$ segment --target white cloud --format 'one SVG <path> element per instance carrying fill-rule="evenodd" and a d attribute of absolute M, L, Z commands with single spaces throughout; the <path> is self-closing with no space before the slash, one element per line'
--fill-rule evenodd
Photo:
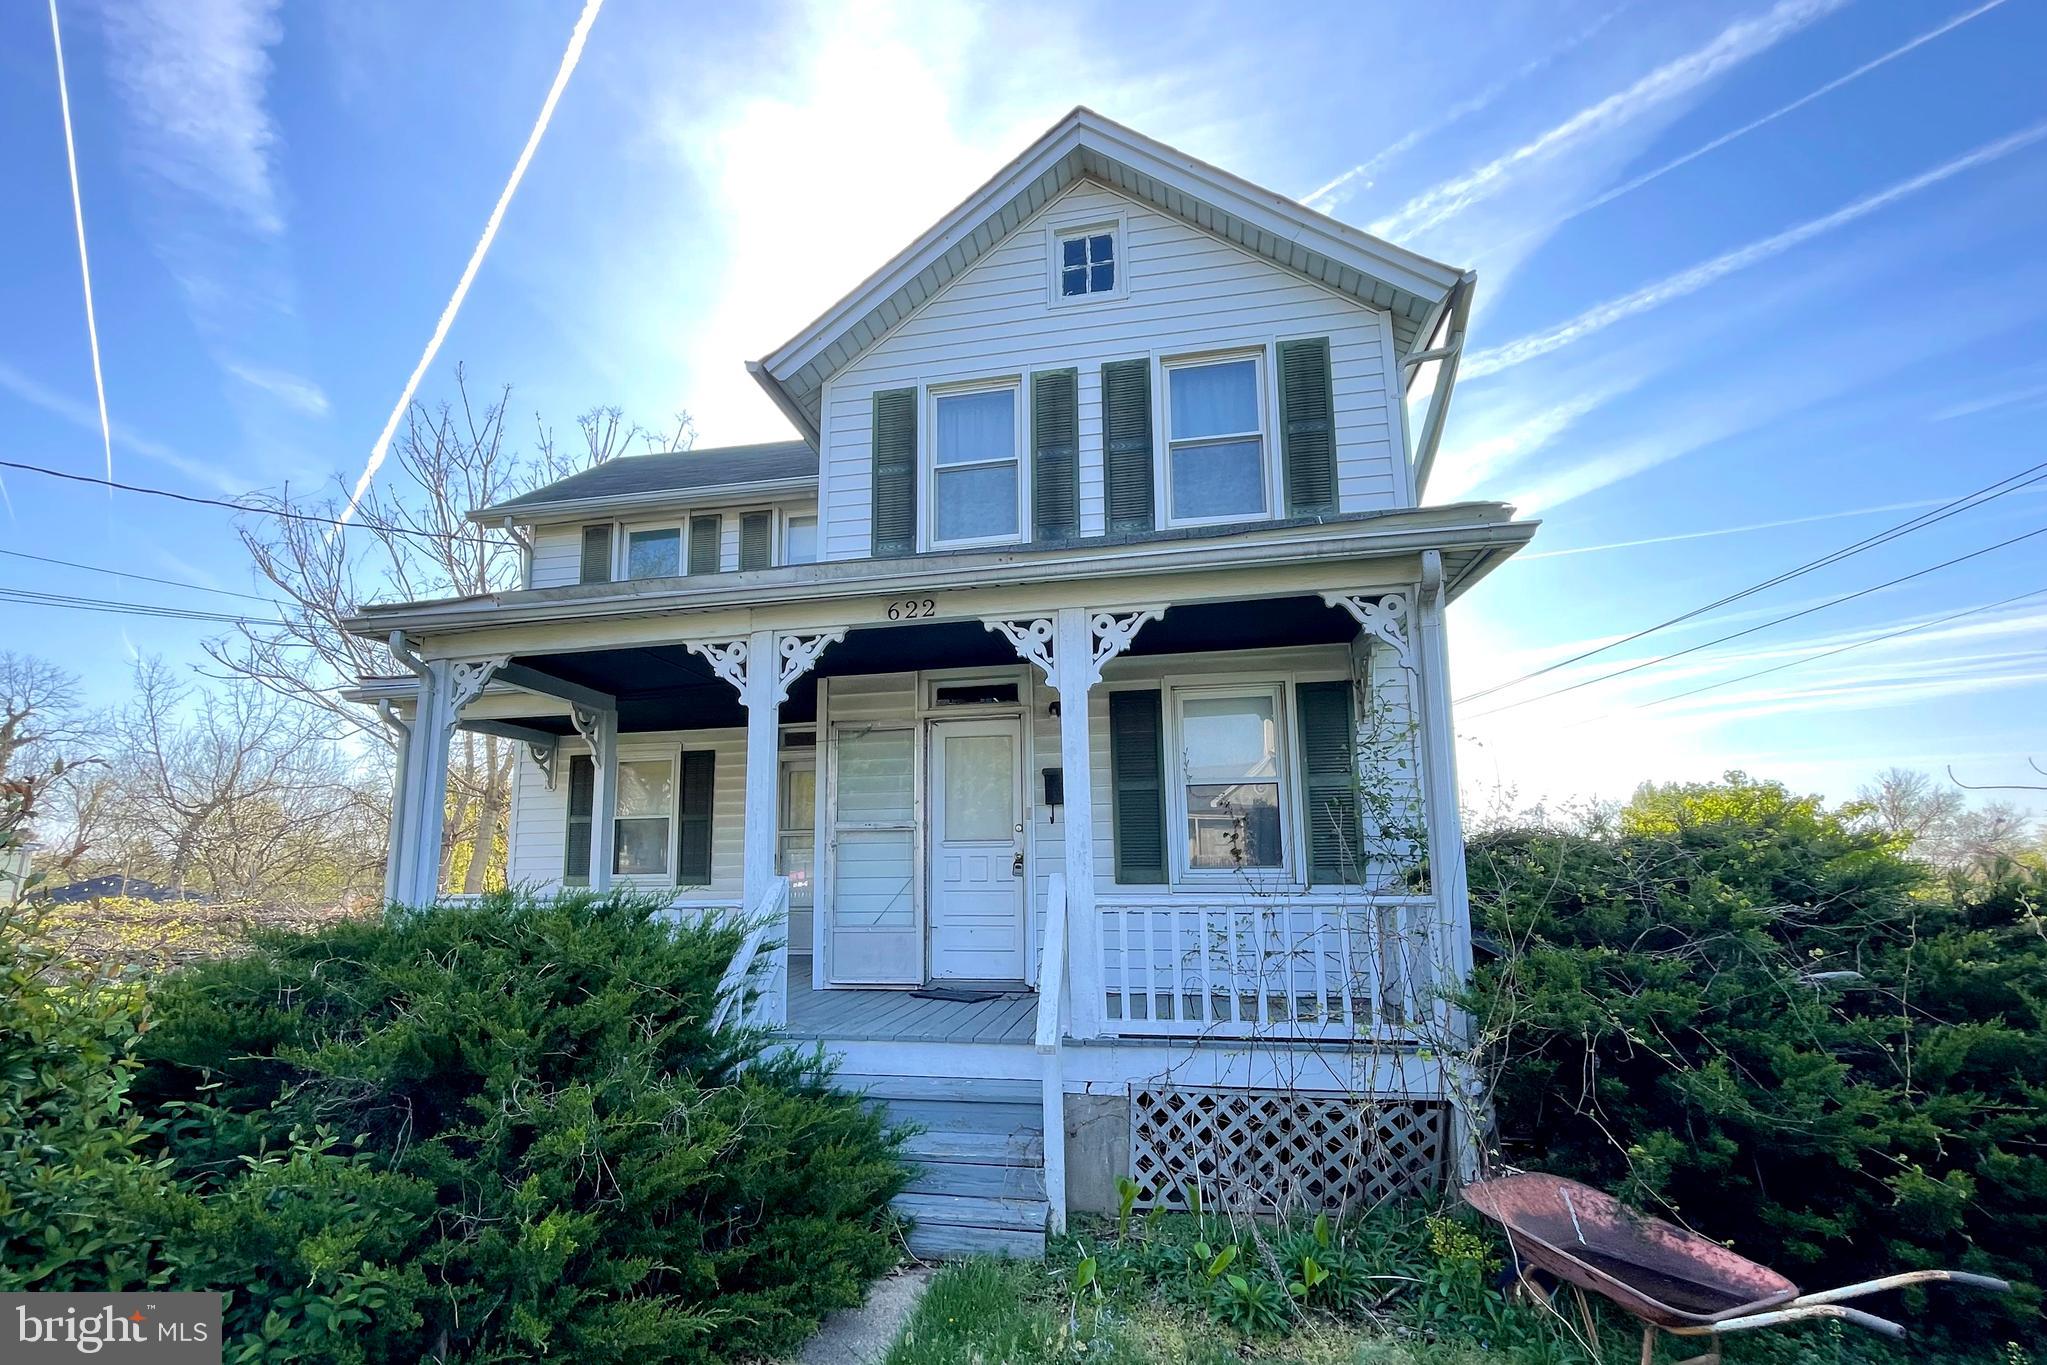
<path fill-rule="evenodd" d="M 1697 292 L 1718 281 L 1870 215 L 1876 211 L 1972 169 L 1992 163 L 2047 136 L 2047 123 L 2039 123 L 1993 142 L 1834 211 L 1730 251 L 1587 310 L 1557 326 L 1470 355 L 1462 368 L 1462 377 L 1474 379 L 1490 375 L 1567 347 L 1608 327 Z"/>
<path fill-rule="evenodd" d="M 1847 0 L 1780 0 L 1766 15 L 1735 22 L 1706 44 L 1649 72 L 1625 89 L 1584 108 L 1516 148 L 1471 171 L 1432 187 L 1371 226 L 1372 233 L 1398 240 L 1442 223 L 1498 192 L 1522 172 L 1588 140 L 1639 120 L 1643 115 L 1692 92 L 1842 6 Z"/>
<path fill-rule="evenodd" d="M 317 417 L 327 415 L 330 409 L 329 399 L 317 383 L 286 371 L 250 365 L 235 361 L 227 361 L 223 364 L 230 374 L 300 413 Z"/>
<path fill-rule="evenodd" d="M 266 106 L 266 88 L 272 69 L 270 50 L 281 38 L 276 0 L 110 0 L 102 8 L 114 85 L 129 114 L 131 150 L 141 170 L 180 192 L 211 202 L 262 235 L 276 235 L 284 228 L 284 214 L 272 174 L 279 134 Z"/>

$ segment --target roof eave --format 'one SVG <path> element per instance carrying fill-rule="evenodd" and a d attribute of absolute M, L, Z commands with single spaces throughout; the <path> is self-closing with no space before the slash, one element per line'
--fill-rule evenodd
<path fill-rule="evenodd" d="M 781 381 L 770 372 L 767 361 L 746 361 L 747 370 L 763 388 L 776 407 L 797 429 L 814 449 L 820 448 L 821 436 L 819 425 L 795 400 L 787 391 Z"/>

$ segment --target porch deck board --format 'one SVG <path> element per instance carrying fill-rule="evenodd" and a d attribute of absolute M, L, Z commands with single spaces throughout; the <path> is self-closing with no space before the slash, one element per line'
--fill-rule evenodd
<path fill-rule="evenodd" d="M 786 1035 L 794 1039 L 933 1042 L 1030 1043 L 1034 1039 L 1037 996 L 1029 994 L 971 1003 L 920 999 L 906 990 L 816 990 L 803 972 L 791 972 Z"/>

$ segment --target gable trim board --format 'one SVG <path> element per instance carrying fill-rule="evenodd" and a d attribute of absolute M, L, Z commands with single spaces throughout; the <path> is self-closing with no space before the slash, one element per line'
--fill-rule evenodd
<path fill-rule="evenodd" d="M 1394 315 L 1397 329 L 1412 337 L 1465 273 L 1353 229 L 1081 108 L 1076 109 L 905 250 L 783 346 L 747 368 L 811 441 L 819 440 L 824 383 L 1080 179 L 1091 179 L 1255 254 L 1302 278 Z"/>

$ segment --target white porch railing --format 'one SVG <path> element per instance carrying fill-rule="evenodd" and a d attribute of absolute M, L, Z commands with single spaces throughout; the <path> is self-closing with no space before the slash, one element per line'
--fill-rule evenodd
<path fill-rule="evenodd" d="M 1055 1234 L 1065 1231 L 1067 1212 L 1066 1193 L 1062 1046 L 1067 975 L 1068 910 L 1064 875 L 1056 871 L 1048 877 L 1038 978 L 1038 1001 L 1034 1043 L 1041 1062 L 1044 1175 L 1050 1231 Z"/>
<path fill-rule="evenodd" d="M 1154 898 L 1101 900 L 1100 969 L 1107 1032 L 1128 1037 L 1346 1038 L 1414 1042 L 1430 1017 L 1436 968 L 1431 929 L 1437 901 L 1426 896 L 1248 894 L 1229 901 Z"/>
<path fill-rule="evenodd" d="M 718 1002 L 711 1021 L 713 1029 L 731 1023 L 744 1028 L 783 1023 L 783 1003 L 786 997 L 786 958 L 782 953 L 762 954 L 763 946 L 786 933 L 791 883 L 786 876 L 775 877 L 761 903 L 746 917 L 747 933 L 716 989 Z M 763 969 L 759 979 L 754 981 L 757 966 Z"/>

